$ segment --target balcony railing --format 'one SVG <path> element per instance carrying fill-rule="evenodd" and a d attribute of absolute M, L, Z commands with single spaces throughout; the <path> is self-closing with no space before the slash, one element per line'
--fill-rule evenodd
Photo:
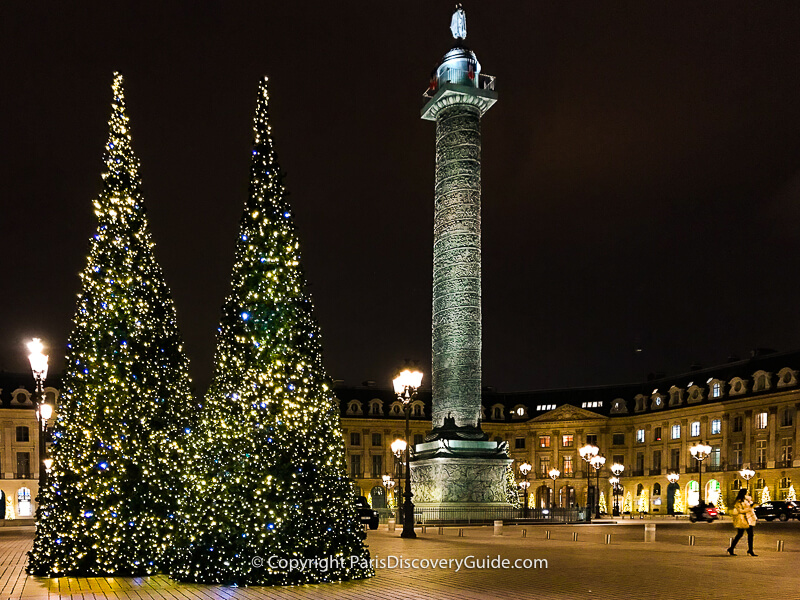
<path fill-rule="evenodd" d="M 710 464 L 706 466 L 705 471 L 708 472 L 719 472 L 723 471 L 723 467 L 722 466 L 718 464 L 714 465 L 715 464 Z"/>
<path fill-rule="evenodd" d="M 727 471 L 738 471 L 743 469 L 743 463 L 729 463 L 726 468 Z"/>
<path fill-rule="evenodd" d="M 15 473 L 14 476 L 15 479 L 33 479 L 33 474 L 29 472 L 22 472 L 20 473 Z"/>
<path fill-rule="evenodd" d="M 637 477 L 638 476 L 644 476 L 644 469 L 637 469 L 639 470 L 634 470 L 631 472 L 631 476 Z"/>
<path fill-rule="evenodd" d="M 791 460 L 785 460 L 783 461 L 779 461 L 776 463 L 776 467 L 779 468 L 791 468 L 792 466 L 793 461 Z"/>
<path fill-rule="evenodd" d="M 659 468 L 657 469 L 649 469 L 649 474 L 650 476 L 654 476 L 661 475 L 662 471 L 663 470 Z"/>
<path fill-rule="evenodd" d="M 697 473 L 699 472 L 699 468 L 697 464 L 690 464 L 686 466 L 685 471 L 687 473 Z"/>
<path fill-rule="evenodd" d="M 473 86 L 475 76 L 474 72 L 456 69 L 450 69 L 448 68 L 443 70 L 439 77 L 431 82 L 431 86 L 424 92 L 423 97 L 428 99 L 434 96 L 441 85 L 451 83 L 459 85 Z M 495 91 L 495 77 L 490 75 L 483 74 L 479 74 L 476 88 L 491 91 Z"/>
<path fill-rule="evenodd" d="M 757 462 L 751 464 L 751 469 L 766 469 L 767 467 L 767 463 L 765 462 Z"/>

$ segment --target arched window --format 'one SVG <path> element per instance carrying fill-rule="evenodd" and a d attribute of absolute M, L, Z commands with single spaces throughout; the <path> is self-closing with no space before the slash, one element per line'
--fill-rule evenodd
<path fill-rule="evenodd" d="M 17 512 L 19 516 L 23 517 L 32 515 L 31 504 L 31 493 L 29 488 L 23 487 L 18 490 L 17 497 Z"/>
<path fill-rule="evenodd" d="M 755 489 L 763 489 L 765 486 L 765 480 L 762 478 L 758 478 L 755 485 Z"/>
<path fill-rule="evenodd" d="M 422 406 L 418 404 L 414 406 L 414 413 L 413 413 L 415 417 L 421 417 L 422 415 Z"/>
<path fill-rule="evenodd" d="M 660 483 L 655 483 L 653 486 L 653 491 L 652 495 L 655 496 L 660 496 L 661 494 L 661 487 Z"/>
<path fill-rule="evenodd" d="M 637 497 L 641 495 L 644 489 L 643 484 L 642 485 L 641 483 L 637 485 L 636 495 Z"/>
<path fill-rule="evenodd" d="M 498 420 L 502 419 L 502 409 L 499 407 L 494 407 L 493 412 L 493 419 Z"/>
<path fill-rule="evenodd" d="M 784 477 L 781 479 L 780 486 L 782 488 L 787 489 L 791 487 L 791 478 L 789 477 Z"/>
<path fill-rule="evenodd" d="M 686 492 L 687 506 L 695 506 L 699 504 L 700 498 L 700 494 L 699 483 L 693 480 L 687 483 Z"/>
<path fill-rule="evenodd" d="M 742 487 L 742 480 L 741 480 L 737 478 L 733 480 L 731 487 L 732 490 L 737 491 L 741 489 Z"/>

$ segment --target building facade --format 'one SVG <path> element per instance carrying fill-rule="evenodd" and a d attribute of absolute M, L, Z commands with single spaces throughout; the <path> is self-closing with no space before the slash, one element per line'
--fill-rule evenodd
<path fill-rule="evenodd" d="M 652 377 L 640 384 L 500 394 L 487 389 L 482 393 L 481 426 L 491 439 L 508 442 L 518 482 L 522 477 L 518 467 L 525 462 L 531 464 L 529 505 L 543 507 L 554 501 L 559 506 L 585 505 L 589 485 L 598 485 L 610 513 L 613 499 L 610 466 L 614 463 L 625 465 L 618 489 L 620 508 L 656 514 L 667 514 L 671 508 L 697 504 L 701 497 L 711 503 L 730 507 L 739 489 L 747 484 L 738 471 L 751 468 L 755 473 L 749 484 L 758 502 L 763 497 L 782 499 L 792 496 L 800 473 L 800 461 L 793 457 L 798 443 L 797 413 L 800 406 L 800 353 L 754 352 L 752 358 L 672 377 Z M 391 391 L 371 387 L 337 388 L 349 473 L 358 491 L 380 508 L 387 504 L 381 475 L 399 473 L 389 445 L 404 434 L 404 414 Z M 430 396 L 423 391 L 411 411 L 411 442 L 416 443 L 430 432 Z M 588 443 L 598 446 L 607 463 L 598 473 L 581 459 L 578 448 Z M 711 446 L 711 453 L 700 465 L 689 449 L 699 441 Z M 561 474 L 554 482 L 547 473 L 555 466 Z M 678 474 L 678 481 L 671 486 L 666 475 Z"/>
<path fill-rule="evenodd" d="M 34 384 L 32 375 L 21 375 L 0 373 L 0 519 L 33 519 L 35 512 L 35 500 L 38 493 L 39 461 L 39 435 L 33 396 Z M 53 406 L 57 405 L 59 390 L 54 387 L 44 387 L 46 401 Z"/>

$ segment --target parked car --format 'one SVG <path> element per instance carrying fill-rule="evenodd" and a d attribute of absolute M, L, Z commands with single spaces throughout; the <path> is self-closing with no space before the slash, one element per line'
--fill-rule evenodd
<path fill-rule="evenodd" d="M 787 521 L 792 518 L 796 518 L 800 519 L 800 504 L 794 501 L 787 501 L 776 500 L 764 503 L 755 507 L 755 514 L 759 519 L 763 519 L 767 521 L 771 521 L 777 518 L 781 521 Z"/>
<path fill-rule="evenodd" d="M 689 520 L 693 523 L 697 521 L 712 522 L 718 519 L 719 517 L 717 509 L 712 505 L 701 502 L 701 503 L 689 508 Z"/>
<path fill-rule="evenodd" d="M 371 530 L 377 529 L 379 524 L 379 514 L 369 506 L 366 497 L 362 496 L 358 496 L 356 499 L 357 510 L 359 519 L 362 524 L 368 525 Z"/>

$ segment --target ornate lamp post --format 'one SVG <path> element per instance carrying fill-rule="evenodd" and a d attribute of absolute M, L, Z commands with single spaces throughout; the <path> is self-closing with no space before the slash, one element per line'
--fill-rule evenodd
<path fill-rule="evenodd" d="M 618 494 L 620 490 L 620 477 L 624 469 L 624 465 L 619 463 L 615 463 L 611 465 L 611 470 L 614 476 L 615 477 L 611 478 L 617 480 L 614 482 L 612 482 L 614 494 L 614 501 L 613 516 L 620 516 L 620 512 L 618 500 Z"/>
<path fill-rule="evenodd" d="M 414 506 L 412 501 L 410 463 L 410 410 L 412 401 L 416 398 L 418 389 L 421 384 L 423 376 L 422 372 L 405 369 L 393 380 L 394 390 L 399 400 L 403 403 L 406 419 L 406 428 L 405 432 L 406 442 L 405 452 L 406 464 L 406 487 L 404 495 L 403 513 L 403 530 L 400 537 L 407 538 L 415 538 L 416 534 L 414 530 Z"/>
<path fill-rule="evenodd" d="M 690 453 L 698 462 L 699 490 L 699 504 L 704 504 L 704 497 L 702 485 L 702 463 L 710 454 L 712 450 L 711 446 L 700 442 L 690 448 Z"/>
<path fill-rule="evenodd" d="M 528 480 L 528 475 L 533 467 L 531 466 L 527 461 L 520 465 L 519 470 L 525 479 L 519 483 L 519 487 L 523 490 L 524 496 L 524 517 L 527 518 L 529 505 L 528 490 L 530 486 L 530 482 Z"/>
<path fill-rule="evenodd" d="M 749 480 L 753 478 L 755 474 L 755 471 L 748 469 L 743 469 L 739 471 L 739 475 L 746 481 L 746 486 L 749 492 Z"/>
<path fill-rule="evenodd" d="M 397 439 L 389 446 L 395 457 L 395 470 L 398 482 L 397 514 L 399 518 L 399 523 L 403 522 L 402 500 L 403 494 L 403 479 L 404 475 L 402 458 L 407 446 L 405 440 Z"/>
<path fill-rule="evenodd" d="M 548 473 L 549 477 L 553 480 L 553 497 L 551 509 L 556 506 L 556 479 L 560 477 L 560 472 L 557 468 L 552 468 Z"/>
<path fill-rule="evenodd" d="M 587 510 L 587 520 L 591 520 L 590 504 L 594 504 L 590 498 L 590 493 L 592 493 L 591 478 L 591 472 L 589 468 L 591 460 L 599 454 L 599 448 L 591 444 L 586 444 L 578 450 L 581 457 L 587 464 L 587 500 L 586 504 Z"/>
<path fill-rule="evenodd" d="M 385 474 L 382 478 L 383 485 L 386 489 L 387 499 L 391 497 L 390 494 L 392 494 L 392 489 L 395 487 L 396 483 L 389 474 Z"/>
<path fill-rule="evenodd" d="M 606 462 L 606 458 L 602 456 L 598 455 L 592 458 L 589 463 L 595 470 L 596 474 L 596 488 L 594 501 L 596 507 L 595 518 L 600 519 L 599 493 L 599 483 L 600 471 L 605 463 Z"/>
<path fill-rule="evenodd" d="M 29 357 L 31 368 L 36 385 L 35 402 L 35 408 L 39 425 L 39 454 L 38 458 L 39 488 L 42 489 L 44 485 L 45 473 L 44 461 L 46 457 L 46 440 L 47 422 L 53 412 L 53 407 L 45 402 L 43 391 L 43 383 L 46 378 L 48 369 L 48 356 L 42 353 L 43 345 L 39 338 L 33 338 L 27 345 L 30 352 Z"/>
<path fill-rule="evenodd" d="M 671 486 L 672 485 L 676 484 L 679 479 L 679 474 L 675 472 L 672 472 L 667 474 L 667 478 Z M 674 514 L 674 507 L 671 512 Z"/>

